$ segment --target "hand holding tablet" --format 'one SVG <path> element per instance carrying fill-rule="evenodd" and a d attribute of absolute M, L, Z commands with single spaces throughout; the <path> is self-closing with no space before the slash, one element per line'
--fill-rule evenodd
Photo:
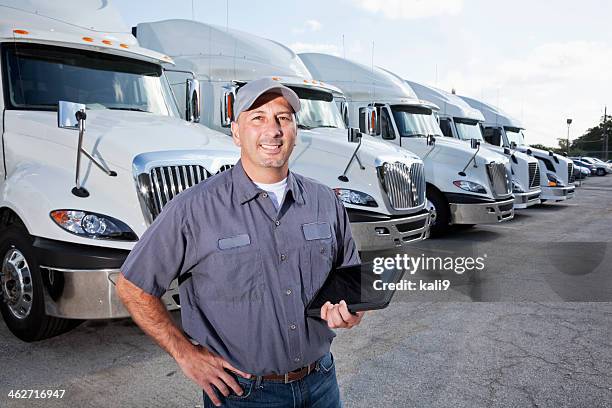
<path fill-rule="evenodd" d="M 380 274 L 373 273 L 373 262 L 369 262 L 359 265 L 345 266 L 334 269 L 330 272 L 322 286 L 308 304 L 306 310 L 307 317 L 317 317 L 327 320 L 323 315 L 332 312 L 329 305 L 339 308 L 338 313 L 346 310 L 352 313 L 361 311 L 381 309 L 387 307 L 396 291 L 390 290 L 379 290 L 375 289 L 374 281 L 380 281 L 384 283 L 399 282 L 403 275 L 403 269 L 389 269 Z M 383 285 L 375 285 L 380 288 Z M 327 310 L 323 309 L 324 305 Z"/>
<path fill-rule="evenodd" d="M 364 311 L 352 313 L 348 310 L 348 306 L 343 299 L 340 303 L 335 305 L 330 302 L 326 302 L 321 308 L 321 319 L 327 321 L 329 327 L 334 329 L 339 328 L 351 328 L 359 324 L 365 312 Z"/>

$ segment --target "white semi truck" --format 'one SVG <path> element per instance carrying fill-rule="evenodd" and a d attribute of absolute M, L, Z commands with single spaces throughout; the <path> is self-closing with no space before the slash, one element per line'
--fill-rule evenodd
<path fill-rule="evenodd" d="M 0 310 L 9 330 L 24 341 L 41 340 L 69 330 L 84 319 L 103 319 L 129 316 L 116 295 L 114 285 L 124 259 L 147 227 L 173 197 L 185 189 L 235 164 L 240 152 L 224 134 L 182 120 L 161 65 L 172 61 L 167 56 L 141 47 L 108 3 L 68 1 L 56 2 L 13 1 L 1 0 L 0 5 L 0 91 L 2 165 L 0 171 Z M 176 308 L 177 286 L 175 281 L 164 299 L 168 308 Z"/>
<path fill-rule="evenodd" d="M 511 167 L 513 194 L 515 198 L 514 209 L 523 209 L 540 203 L 540 173 L 537 159 L 513 149 L 493 145 L 486 142 L 483 137 L 482 128 L 485 118 L 479 110 L 473 108 L 456 95 L 433 87 L 407 80 L 407 82 L 420 99 L 427 100 L 439 106 L 438 114 L 440 127 L 444 135 L 469 142 L 474 139 L 480 141 L 481 147 L 508 157 Z"/>
<path fill-rule="evenodd" d="M 142 46 L 159 51 L 172 57 L 176 64 L 168 73 L 177 96 L 185 93 L 184 77 L 193 77 L 199 80 L 202 92 L 200 123 L 230 135 L 233 103 L 237 89 L 247 81 L 263 77 L 271 77 L 294 90 L 301 98 L 302 108 L 297 116 L 298 134 L 295 148 L 290 160 L 290 168 L 294 171 L 322 182 L 335 190 L 347 209 L 353 234 L 360 251 L 390 249 L 427 238 L 429 230 L 430 214 L 426 201 L 423 162 L 415 154 L 369 138 L 361 138 L 359 133 L 346 128 L 342 113 L 334 102 L 334 96 L 342 97 L 339 89 L 315 80 L 293 52 L 279 43 L 242 32 L 188 20 L 167 20 L 139 24 L 133 30 Z"/>
<path fill-rule="evenodd" d="M 541 190 L 541 201 L 562 201 L 572 198 L 575 192 L 573 165 L 572 161 L 551 151 L 546 151 L 530 147 L 525 143 L 524 126 L 516 119 L 494 106 L 472 98 L 461 96 L 463 100 L 483 114 L 485 121 L 483 125 L 484 131 L 484 137 L 490 144 L 518 150 L 537 159 L 539 163 Z"/>
<path fill-rule="evenodd" d="M 418 99 L 415 93 L 403 80 L 383 70 L 367 66 L 334 56 L 316 53 L 305 53 L 298 56 L 315 77 L 340 88 L 346 97 L 350 125 L 356 126 L 376 140 L 385 141 L 418 154 L 425 162 L 426 190 L 427 199 L 435 206 L 436 217 L 432 227 L 432 233 L 442 234 L 453 224 L 469 225 L 501 222 L 512 219 L 514 215 L 512 190 L 508 158 L 480 148 L 477 143 L 469 146 L 461 141 L 443 137 L 434 114 L 439 108 L 434 104 Z"/>

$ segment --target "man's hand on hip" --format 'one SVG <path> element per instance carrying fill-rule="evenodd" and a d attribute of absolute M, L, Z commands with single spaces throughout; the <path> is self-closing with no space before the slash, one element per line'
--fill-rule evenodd
<path fill-rule="evenodd" d="M 328 327 L 331 328 L 351 328 L 359 324 L 365 312 L 356 312 L 356 314 L 352 314 L 348 309 L 346 302 L 343 300 L 338 304 L 333 304 L 329 301 L 324 304 L 321 309 L 321 319 L 327 321 Z"/>
<path fill-rule="evenodd" d="M 194 346 L 189 352 L 182 353 L 181 357 L 176 359 L 177 362 L 184 374 L 198 384 L 203 389 L 214 404 L 219 407 L 220 402 L 213 388 L 216 387 L 226 398 L 230 393 L 229 387 L 238 395 L 242 395 L 243 391 L 236 381 L 225 369 L 232 371 L 245 378 L 250 378 L 250 374 L 241 371 L 235 368 L 221 357 L 213 353 L 201 346 Z"/>

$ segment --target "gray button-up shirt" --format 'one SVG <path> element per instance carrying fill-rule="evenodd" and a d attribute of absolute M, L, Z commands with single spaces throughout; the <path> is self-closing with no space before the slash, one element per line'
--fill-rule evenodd
<path fill-rule="evenodd" d="M 335 333 L 322 320 L 305 316 L 305 307 L 326 278 L 332 267 L 356 264 L 360 261 L 344 206 L 331 189 L 311 179 L 289 172 L 285 198 L 278 212 L 269 197 L 249 179 L 239 161 L 232 169 L 219 174 L 185 191 L 171 201 L 147 230 L 132 250 L 121 269 L 126 278 L 147 292 L 160 297 L 178 275 L 185 279 L 179 287 L 183 328 L 193 339 L 224 358 L 237 368 L 255 375 L 282 374 L 313 362 L 328 352 Z"/>

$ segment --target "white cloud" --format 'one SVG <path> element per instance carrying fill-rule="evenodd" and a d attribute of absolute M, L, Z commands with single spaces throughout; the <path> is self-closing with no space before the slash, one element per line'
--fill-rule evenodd
<path fill-rule="evenodd" d="M 505 111 L 522 120 L 527 129 L 528 143 L 541 143 L 551 146 L 557 146 L 557 138 L 565 138 L 567 133 L 566 118 L 573 118 L 571 137 L 575 138 L 583 134 L 587 129 L 596 125 L 604 105 L 612 93 L 612 46 L 602 42 L 571 41 L 544 44 L 534 48 L 523 56 L 510 58 L 498 62 L 490 60 L 485 62 L 478 67 L 470 66 L 448 72 L 445 78 L 439 82 L 440 87 L 449 90 L 454 86 L 460 93 L 498 105 Z"/>
<path fill-rule="evenodd" d="M 289 46 L 295 53 L 312 52 L 331 54 L 336 56 L 340 56 L 340 51 L 338 46 L 333 44 L 313 43 L 296 42 L 289 45 Z"/>
<path fill-rule="evenodd" d="M 439 16 L 448 14 L 452 15 L 457 14 L 463 10 L 463 0 L 353 0 L 353 3 L 366 10 L 375 14 L 382 13 L 387 19 L 415 19 Z"/>
<path fill-rule="evenodd" d="M 306 20 L 303 25 L 303 26 L 291 29 L 294 34 L 301 34 L 307 32 L 314 32 L 319 31 L 322 27 L 322 23 L 317 20 L 311 19 L 310 20 Z"/>
<path fill-rule="evenodd" d="M 319 21 L 315 20 L 307 20 L 305 23 L 305 24 L 310 30 L 311 31 L 318 31 L 321 29 L 322 25 Z"/>

